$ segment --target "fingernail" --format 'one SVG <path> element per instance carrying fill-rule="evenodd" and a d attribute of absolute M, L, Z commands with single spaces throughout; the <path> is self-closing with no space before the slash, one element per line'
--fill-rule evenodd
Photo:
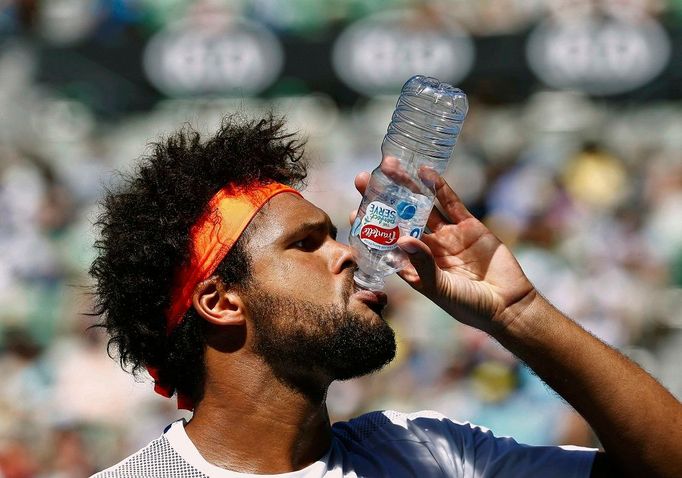
<path fill-rule="evenodd" d="M 409 243 L 399 243 L 398 246 L 405 252 L 409 254 L 413 254 L 417 252 L 418 248 L 413 244 Z"/>

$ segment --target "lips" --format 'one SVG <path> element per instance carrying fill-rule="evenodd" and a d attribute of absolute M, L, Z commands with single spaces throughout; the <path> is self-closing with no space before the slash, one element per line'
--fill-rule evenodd
<path fill-rule="evenodd" d="M 371 309 L 378 313 L 384 308 L 387 303 L 387 295 L 383 292 L 360 289 L 355 291 L 352 295 L 352 297 L 367 305 Z"/>

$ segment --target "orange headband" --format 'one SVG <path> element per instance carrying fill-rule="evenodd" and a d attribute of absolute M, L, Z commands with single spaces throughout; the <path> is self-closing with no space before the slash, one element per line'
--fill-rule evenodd
<path fill-rule="evenodd" d="M 190 259 L 177 273 L 171 295 L 171 304 L 166 313 L 166 332 L 169 336 L 181 322 L 183 317 L 192 305 L 192 298 L 196 285 L 212 275 L 256 214 L 272 197 L 278 194 L 288 192 L 302 196 L 297 190 L 279 183 L 249 185 L 245 187 L 224 187 L 215 194 L 209 202 L 206 211 L 190 230 Z M 155 380 L 155 391 L 166 397 L 172 396 L 174 388 L 160 383 L 157 367 L 147 367 L 150 374 Z M 178 408 L 193 410 L 193 404 L 190 398 L 178 391 Z"/>

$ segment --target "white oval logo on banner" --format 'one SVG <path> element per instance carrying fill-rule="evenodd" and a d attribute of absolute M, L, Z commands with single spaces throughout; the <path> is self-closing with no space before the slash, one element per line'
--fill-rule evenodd
<path fill-rule="evenodd" d="M 435 25 L 424 22 L 423 14 L 410 10 L 397 10 L 368 17 L 349 26 L 338 38 L 333 49 L 333 65 L 338 76 L 349 86 L 359 92 L 370 95 L 399 91 L 404 82 L 413 75 L 420 74 L 434 77 L 449 83 L 457 83 L 468 74 L 473 64 L 474 54 L 473 43 L 468 35 L 450 22 Z"/>
<path fill-rule="evenodd" d="M 541 80 L 550 86 L 562 89 L 576 89 L 590 94 L 605 95 L 622 93 L 643 86 L 661 72 L 667 63 L 670 53 L 670 42 L 663 28 L 654 20 L 640 19 L 636 24 L 610 18 L 600 21 L 593 19 L 564 23 L 548 21 L 541 24 L 531 33 L 527 45 L 527 57 L 531 68 Z"/>
<path fill-rule="evenodd" d="M 248 95 L 261 92 L 275 81 L 281 71 L 283 60 L 282 48 L 277 38 L 265 28 L 253 22 L 242 19 L 231 21 L 219 29 L 204 29 L 194 26 L 188 22 L 177 24 L 159 32 L 149 41 L 144 52 L 144 69 L 151 83 L 167 95 L 172 96 L 210 93 Z"/>

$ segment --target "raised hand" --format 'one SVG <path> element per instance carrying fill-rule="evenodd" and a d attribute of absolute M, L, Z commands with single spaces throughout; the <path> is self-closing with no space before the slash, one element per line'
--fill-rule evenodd
<path fill-rule="evenodd" d="M 508 326 L 530 304 L 537 293 L 508 248 L 484 225 L 471 214 L 445 180 L 432 171 L 422 170 L 420 175 L 424 181 L 433 184 L 442 212 L 434 207 L 427 224 L 430 233 L 423 234 L 421 240 L 408 236 L 401 237 L 397 245 L 408 254 L 411 265 L 398 273 L 405 281 L 430 299 L 459 321 L 490 333 Z M 356 188 L 363 194 L 369 179 L 369 173 L 360 173 L 355 180 Z"/>

